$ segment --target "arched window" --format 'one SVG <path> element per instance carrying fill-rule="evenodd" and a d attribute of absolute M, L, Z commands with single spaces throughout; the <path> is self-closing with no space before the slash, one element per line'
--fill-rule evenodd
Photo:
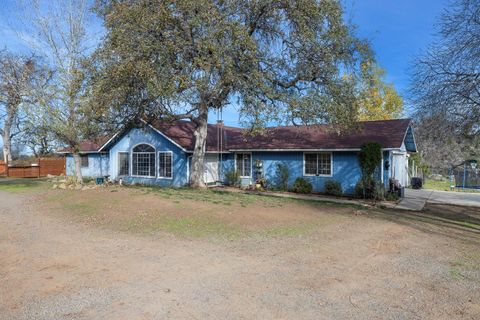
<path fill-rule="evenodd" d="M 155 149 L 151 146 L 147 144 L 139 144 L 133 148 L 132 153 L 132 175 L 134 176 L 155 177 L 155 166 L 156 160 L 155 153 Z"/>

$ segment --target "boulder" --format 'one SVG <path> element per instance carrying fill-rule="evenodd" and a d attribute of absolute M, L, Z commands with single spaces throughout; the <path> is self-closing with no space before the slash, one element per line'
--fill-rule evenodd
<path fill-rule="evenodd" d="M 67 185 L 64 183 L 60 183 L 58 186 L 59 190 L 60 189 L 66 190 L 67 189 Z"/>
<path fill-rule="evenodd" d="M 91 189 L 87 186 L 83 186 L 81 190 L 84 191 Z"/>
<path fill-rule="evenodd" d="M 53 188 L 52 186 L 53 189 L 58 189 L 58 185 L 57 184 L 53 184 Z"/>
<path fill-rule="evenodd" d="M 83 186 L 80 184 L 76 184 L 74 187 L 75 190 L 82 190 Z"/>

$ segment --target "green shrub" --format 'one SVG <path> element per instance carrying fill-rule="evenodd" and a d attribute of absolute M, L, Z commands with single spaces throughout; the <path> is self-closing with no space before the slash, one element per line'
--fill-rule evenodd
<path fill-rule="evenodd" d="M 312 192 L 313 188 L 312 184 L 310 182 L 303 178 L 300 177 L 296 179 L 293 185 L 293 191 L 297 193 L 307 194 Z"/>
<path fill-rule="evenodd" d="M 238 171 L 234 170 L 230 170 L 225 173 L 226 181 L 227 185 L 232 186 L 236 186 L 240 185 L 240 174 Z"/>
<path fill-rule="evenodd" d="M 277 170 L 278 184 L 278 188 L 283 191 L 287 191 L 288 190 L 289 172 L 287 165 L 284 164 L 284 163 L 281 163 L 277 164 Z"/>
<path fill-rule="evenodd" d="M 343 194 L 342 187 L 340 183 L 340 182 L 332 180 L 327 180 L 325 183 L 325 194 L 335 196 L 340 196 Z"/>
<path fill-rule="evenodd" d="M 357 183 L 355 187 L 355 196 L 359 198 L 378 200 L 381 201 L 385 199 L 385 188 L 382 182 L 373 180 L 369 180 L 365 185 L 363 179 L 360 179 Z"/>
<path fill-rule="evenodd" d="M 362 189 L 361 193 L 364 198 L 375 199 L 379 196 L 381 190 L 376 190 L 381 188 L 377 186 L 378 182 L 374 180 L 373 176 L 376 169 L 381 164 L 382 154 L 382 146 L 378 143 L 366 143 L 361 147 L 361 151 L 359 153 L 359 164 L 362 172 L 361 183 L 359 182 L 356 187 L 356 195 L 359 196 L 360 190 L 357 189 Z M 384 194 L 383 192 L 382 197 L 383 199 Z"/>
<path fill-rule="evenodd" d="M 388 192 L 386 195 L 386 200 L 389 201 L 398 201 L 399 199 L 399 197 L 397 193 L 393 192 Z"/>

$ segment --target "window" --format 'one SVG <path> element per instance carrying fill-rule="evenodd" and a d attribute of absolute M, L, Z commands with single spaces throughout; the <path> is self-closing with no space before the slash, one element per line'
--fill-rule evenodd
<path fill-rule="evenodd" d="M 132 175 L 135 176 L 151 177 L 155 177 L 155 150 L 152 146 L 145 144 L 140 144 L 133 148 L 132 157 Z"/>
<path fill-rule="evenodd" d="M 87 167 L 89 166 L 89 162 L 88 155 L 81 155 L 81 167 Z"/>
<path fill-rule="evenodd" d="M 159 177 L 164 178 L 172 178 L 172 153 L 170 152 L 159 152 Z"/>
<path fill-rule="evenodd" d="M 304 175 L 327 176 L 332 176 L 332 153 L 304 153 Z"/>
<path fill-rule="evenodd" d="M 118 167 L 119 169 L 118 175 L 120 176 L 124 176 L 129 175 L 129 153 L 127 152 L 119 152 L 118 155 L 118 159 L 119 163 Z"/>
<path fill-rule="evenodd" d="M 239 173 L 241 177 L 251 177 L 251 154 L 249 153 L 239 153 L 241 154 L 236 154 L 236 169 Z"/>

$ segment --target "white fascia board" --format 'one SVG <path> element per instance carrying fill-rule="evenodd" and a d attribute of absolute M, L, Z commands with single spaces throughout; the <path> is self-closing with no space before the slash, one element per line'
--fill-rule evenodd
<path fill-rule="evenodd" d="M 116 133 L 116 134 L 100 147 L 98 151 L 101 152 L 103 148 L 107 145 L 115 138 L 119 135 L 119 132 Z"/>

